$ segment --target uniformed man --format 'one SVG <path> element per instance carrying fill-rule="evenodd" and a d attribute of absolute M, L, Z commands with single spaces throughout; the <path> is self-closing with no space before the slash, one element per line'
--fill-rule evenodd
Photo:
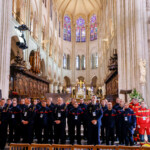
<path fill-rule="evenodd" d="M 17 107 L 21 109 L 21 116 L 23 116 L 23 112 L 24 112 L 27 106 L 25 104 L 25 99 L 22 98 L 17 106 Z M 20 129 L 20 137 L 23 138 L 23 132 L 24 134 L 23 129 L 23 124 L 21 122 Z"/>
<path fill-rule="evenodd" d="M 106 118 L 102 117 L 102 121 L 101 132 L 101 136 L 102 144 L 105 143 L 105 136 L 106 138 L 105 129 L 105 120 L 104 119 Z M 101 108 L 103 112 L 106 110 L 107 110 L 106 99 L 102 99 L 101 102 Z"/>
<path fill-rule="evenodd" d="M 87 116 L 88 124 L 88 141 L 87 141 L 89 145 L 95 144 L 94 145 L 100 144 L 100 131 L 101 123 L 101 119 L 103 115 L 103 113 L 99 106 L 100 105 L 96 105 L 96 100 L 97 100 L 96 96 L 93 96 L 91 101 L 92 101 L 87 107 L 87 114 L 88 118 Z"/>
<path fill-rule="evenodd" d="M 133 98 L 132 101 L 133 102 L 129 104 L 131 105 L 129 105 L 132 110 L 133 110 L 135 115 L 136 115 L 136 113 L 141 107 L 141 106 L 138 99 L 137 98 Z M 133 135 L 134 139 L 135 142 L 140 141 L 139 132 L 137 126 L 136 129 L 134 133 L 134 137 Z"/>
<path fill-rule="evenodd" d="M 82 119 L 81 124 L 83 124 L 83 130 L 84 128 L 83 136 L 86 141 L 87 137 L 87 106 L 84 102 L 84 99 L 80 99 L 80 103 L 79 106 L 83 111 L 83 115 Z"/>
<path fill-rule="evenodd" d="M 119 105 L 120 101 L 120 98 L 116 98 L 116 103 L 113 107 L 114 110 L 116 110 Z"/>
<path fill-rule="evenodd" d="M 9 123 L 10 121 L 9 128 L 10 132 L 9 133 L 9 138 L 8 142 L 10 143 L 15 142 L 13 143 L 18 143 L 20 140 L 20 132 L 19 128 L 20 130 L 21 118 L 21 110 L 18 106 L 17 108 L 17 100 L 14 99 L 12 103 L 12 107 L 9 111 Z"/>
<path fill-rule="evenodd" d="M 76 99 L 71 99 L 71 102 L 67 105 L 66 110 L 67 117 L 68 131 L 68 138 L 70 139 L 71 138 L 70 131 L 71 126 L 70 123 L 71 123 L 70 118 L 70 114 L 69 113 L 71 109 L 72 109 L 74 104 L 76 101 Z"/>
<path fill-rule="evenodd" d="M 114 111 L 115 110 L 119 107 L 120 99 L 118 96 L 116 99 L 116 103 L 113 107 Z M 120 140 L 119 139 L 119 135 L 118 130 L 116 125 L 115 131 L 116 137 L 116 141 Z"/>
<path fill-rule="evenodd" d="M 81 123 L 83 116 L 83 110 L 79 107 L 77 102 L 75 102 L 72 109 L 71 109 L 69 113 L 70 113 L 71 128 L 70 133 L 71 131 L 70 135 L 71 134 L 70 144 L 74 145 L 75 133 L 75 127 L 77 131 L 77 144 L 81 144 Z"/>
<path fill-rule="evenodd" d="M 5 105 L 6 109 L 9 110 L 12 108 L 12 100 L 11 99 L 7 99 L 7 103 Z M 14 100 L 16 100 L 15 97 Z"/>
<path fill-rule="evenodd" d="M 116 120 L 116 132 L 119 138 L 119 144 L 122 144 L 120 145 L 124 144 L 123 129 L 123 122 L 121 121 L 122 117 L 123 110 L 125 102 L 124 100 L 120 99 L 120 103 L 116 110 L 117 115 Z"/>
<path fill-rule="evenodd" d="M 106 145 L 109 145 L 109 141 L 111 141 L 111 145 L 114 145 L 114 132 L 116 121 L 116 112 L 113 108 L 112 110 L 112 103 L 110 102 L 108 102 L 108 109 L 104 111 L 103 116 L 105 121 L 106 133 Z"/>
<path fill-rule="evenodd" d="M 1 150 L 5 148 L 6 143 L 7 139 L 7 132 L 8 118 L 9 116 L 8 115 L 7 108 L 5 106 L 5 99 L 1 99 L 0 102 L 0 148 Z"/>
<path fill-rule="evenodd" d="M 19 105 L 18 103 L 18 107 L 21 109 L 22 113 L 26 107 L 25 103 L 25 99 L 21 99 Z"/>
<path fill-rule="evenodd" d="M 33 132 L 34 138 L 37 138 L 38 136 L 38 124 L 39 126 L 38 120 L 37 111 L 42 107 L 36 104 L 38 104 L 38 100 L 36 99 L 34 99 L 33 102 L 33 112 L 35 112 L 35 118 L 33 128 Z"/>
<path fill-rule="evenodd" d="M 148 109 L 147 110 L 146 105 L 144 101 L 142 102 L 141 103 L 141 107 L 138 111 L 137 109 L 136 115 L 137 119 L 137 127 L 139 131 L 140 137 L 141 142 L 144 142 L 144 138 L 145 132 L 146 130 L 146 134 L 148 138 L 148 142 L 150 142 L 150 109 Z"/>
<path fill-rule="evenodd" d="M 46 143 L 44 144 L 48 143 L 48 131 L 49 125 L 48 127 L 49 123 L 48 125 L 49 113 L 50 109 L 46 106 L 46 101 L 42 101 L 41 105 L 43 106 L 37 111 L 38 119 L 38 127 L 39 125 L 38 132 L 38 143 Z M 42 131 L 44 132 L 44 137 L 43 135 L 44 140 L 42 142 Z"/>
<path fill-rule="evenodd" d="M 129 108 L 129 104 L 127 103 L 125 103 L 124 110 L 122 114 L 123 128 L 125 143 L 126 147 L 127 146 L 129 145 L 129 141 L 131 146 L 134 145 L 133 136 L 136 126 L 136 117 L 132 109 Z"/>
<path fill-rule="evenodd" d="M 50 144 L 54 143 L 53 142 L 54 136 L 54 112 L 55 106 L 52 102 L 52 98 L 50 96 L 47 100 L 47 106 L 49 109 L 49 120 L 48 125 L 49 123 L 48 127 L 49 125 L 48 131 L 48 135 L 50 139 Z"/>
<path fill-rule="evenodd" d="M 59 139 L 60 141 L 61 144 L 65 144 L 65 138 L 66 134 L 65 136 L 66 119 L 66 104 L 64 103 L 62 98 L 58 98 L 57 103 L 55 107 L 54 114 L 54 143 L 57 144 L 59 143 Z"/>
<path fill-rule="evenodd" d="M 11 99 L 7 99 L 7 101 L 5 105 L 7 113 L 10 113 L 9 112 L 12 107 L 12 100 Z M 7 137 L 8 135 L 9 137 L 10 129 L 10 120 L 8 120 L 8 122 L 7 126 L 8 124 L 7 128 L 9 129 Z M 17 100 L 15 97 L 13 100 Z M 8 114 L 8 115 L 9 115 L 10 114 Z"/>
<path fill-rule="evenodd" d="M 22 119 L 21 123 L 22 121 L 23 133 L 23 143 L 27 143 L 31 144 L 33 140 L 33 129 L 35 117 L 35 112 L 33 110 L 33 106 L 31 104 L 31 100 L 30 98 L 26 98 L 25 101 L 26 108 L 24 110 L 22 115 Z"/>

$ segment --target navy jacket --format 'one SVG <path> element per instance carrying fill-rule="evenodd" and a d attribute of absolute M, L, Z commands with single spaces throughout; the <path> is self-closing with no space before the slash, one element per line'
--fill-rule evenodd
<path fill-rule="evenodd" d="M 0 109 L 0 121 L 3 123 L 0 125 L 7 125 L 9 117 L 9 114 L 7 109 L 4 105 L 3 109 L 1 106 Z"/>
<path fill-rule="evenodd" d="M 47 107 L 41 107 L 38 111 L 37 109 L 37 113 L 38 121 L 39 125 L 42 127 L 48 126 L 49 121 L 49 117 L 50 109 Z"/>
<path fill-rule="evenodd" d="M 120 106 L 119 105 L 117 102 L 113 107 L 114 110 L 118 109 L 116 108 Z"/>
<path fill-rule="evenodd" d="M 116 110 L 116 115 L 117 113 L 116 120 L 117 125 L 121 126 L 123 122 L 121 121 L 122 119 L 123 107 L 118 106 Z"/>
<path fill-rule="evenodd" d="M 99 125 L 101 126 L 101 119 L 103 115 L 103 113 L 98 104 L 94 105 L 91 103 L 87 106 L 87 117 L 88 123 L 91 123 L 92 120 L 97 120 Z"/>
<path fill-rule="evenodd" d="M 135 128 L 136 128 L 136 117 L 132 109 L 128 108 L 129 109 L 125 109 L 125 111 L 123 111 L 122 115 L 122 119 L 123 125 L 124 127 Z"/>
<path fill-rule="evenodd" d="M 9 120 L 11 124 L 15 126 L 16 125 L 20 125 L 21 121 L 21 109 L 16 106 L 17 107 L 12 107 L 9 111 Z"/>
<path fill-rule="evenodd" d="M 72 108 L 69 113 L 70 113 L 70 119 L 71 123 L 76 124 L 77 123 L 81 123 L 83 116 L 83 110 L 79 107 L 77 108 Z"/>
<path fill-rule="evenodd" d="M 22 113 L 22 120 L 28 121 L 29 123 L 27 124 L 32 125 L 33 125 L 35 120 L 35 111 L 33 111 L 33 105 L 28 106 L 30 107 L 26 106 L 26 107 Z"/>
<path fill-rule="evenodd" d="M 54 120 L 59 120 L 62 122 L 60 123 L 65 123 L 66 121 L 66 104 L 65 103 L 61 105 L 55 105 L 54 114 Z"/>
<path fill-rule="evenodd" d="M 104 111 L 103 115 L 105 122 L 105 127 L 108 128 L 114 128 L 115 127 L 116 119 L 116 111 L 114 109 L 110 110 L 108 110 L 108 109 Z"/>

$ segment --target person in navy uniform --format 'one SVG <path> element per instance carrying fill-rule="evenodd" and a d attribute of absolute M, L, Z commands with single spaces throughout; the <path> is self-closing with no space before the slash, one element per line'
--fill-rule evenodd
<path fill-rule="evenodd" d="M 21 109 L 22 113 L 26 107 L 25 103 L 25 99 L 21 99 L 19 105 L 18 103 L 18 107 Z"/>
<path fill-rule="evenodd" d="M 59 143 L 59 139 L 60 141 L 61 144 L 65 144 L 65 138 L 66 134 L 65 136 L 66 119 L 66 104 L 64 103 L 62 98 L 58 98 L 57 103 L 55 107 L 54 114 L 54 143 L 57 144 Z"/>
<path fill-rule="evenodd" d="M 134 145 L 133 136 L 133 135 L 136 128 L 136 117 L 132 109 L 129 108 L 129 103 L 125 103 L 124 110 L 122 114 L 123 130 L 123 134 L 124 132 L 123 136 L 125 140 L 125 145 L 127 146 L 129 145 L 129 141 L 131 146 Z"/>
<path fill-rule="evenodd" d="M 25 100 L 26 99 L 22 98 L 17 106 L 17 107 L 21 109 L 21 116 L 23 116 L 23 113 L 27 106 L 25 104 Z M 23 138 L 23 133 L 25 133 L 21 131 L 23 131 L 23 124 L 21 122 L 20 129 L 20 137 Z"/>
<path fill-rule="evenodd" d="M 81 123 L 83 116 L 83 110 L 79 107 L 77 102 L 75 102 L 72 109 L 71 109 L 69 113 L 70 113 L 70 118 L 71 124 L 70 122 L 71 126 L 71 131 L 70 129 L 71 133 L 70 133 L 71 135 L 70 144 L 74 145 L 75 133 L 75 127 L 77 131 L 77 144 L 81 144 Z"/>
<path fill-rule="evenodd" d="M 119 144 L 123 145 L 124 144 L 123 129 L 122 115 L 125 102 L 124 100 L 120 99 L 120 103 L 118 107 L 116 109 L 116 115 L 117 113 L 116 120 L 116 128 L 117 130 L 116 131 L 118 135 L 119 139 Z"/>
<path fill-rule="evenodd" d="M 111 141 L 111 145 L 114 145 L 114 132 L 116 120 L 116 112 L 113 108 L 112 110 L 112 103 L 110 102 L 108 102 L 108 109 L 104 111 L 103 116 L 105 121 L 106 133 L 106 145 L 109 145 L 109 141 Z"/>
<path fill-rule="evenodd" d="M 12 101 L 9 97 L 9 99 L 7 99 L 7 104 L 6 102 L 5 106 L 8 111 L 12 108 Z M 15 97 L 14 100 L 17 100 Z"/>
<path fill-rule="evenodd" d="M 91 102 L 87 107 L 87 112 L 88 128 L 88 137 L 87 141 L 88 139 L 87 143 L 90 145 L 94 144 L 95 145 L 100 144 L 100 138 L 99 134 L 100 135 L 101 119 L 103 115 L 103 113 L 99 106 L 99 105 L 96 104 L 96 100 L 97 100 L 96 96 L 93 96 Z"/>
<path fill-rule="evenodd" d="M 47 106 L 50 110 L 49 111 L 49 120 L 48 125 L 49 123 L 48 127 L 49 125 L 48 131 L 48 135 L 50 139 L 50 144 L 54 143 L 53 142 L 54 136 L 54 112 L 55 106 L 52 102 L 52 98 L 50 97 L 49 97 L 46 102 L 47 102 Z"/>
<path fill-rule="evenodd" d="M 117 97 L 116 99 L 116 103 L 113 107 L 114 110 L 116 110 L 120 103 L 120 98 Z"/>
<path fill-rule="evenodd" d="M 116 103 L 113 107 L 114 111 L 115 110 L 119 107 L 120 102 L 120 98 L 118 96 L 116 99 Z M 116 140 L 117 142 L 119 139 L 119 135 L 117 127 L 118 128 L 116 125 L 115 131 L 116 137 L 115 136 Z"/>
<path fill-rule="evenodd" d="M 20 132 L 19 128 L 20 130 L 21 118 L 21 110 L 18 106 L 17 108 L 17 101 L 15 98 L 12 103 L 12 107 L 9 111 L 9 123 L 10 121 L 9 128 L 10 132 L 9 133 L 9 138 L 8 142 L 10 143 L 15 142 L 13 143 L 18 143 L 20 140 Z"/>
<path fill-rule="evenodd" d="M 87 106 L 84 102 L 84 99 L 80 99 L 80 102 L 79 107 L 83 110 L 83 114 L 84 114 L 81 121 L 81 124 L 83 124 L 83 130 L 84 128 L 83 136 L 86 141 L 87 137 Z"/>
<path fill-rule="evenodd" d="M 102 121 L 101 132 L 101 136 L 102 144 L 105 143 L 106 132 L 105 129 L 105 120 L 104 119 L 106 118 L 102 117 Z M 103 112 L 106 110 L 107 110 L 106 99 L 102 99 L 101 102 L 101 108 Z"/>
<path fill-rule="evenodd" d="M 33 102 L 33 112 L 35 112 L 35 118 L 33 128 L 33 132 L 34 138 L 37 138 L 38 136 L 38 124 L 39 126 L 38 120 L 37 111 L 42 107 L 36 104 L 38 104 L 38 100 L 36 99 L 34 99 Z"/>
<path fill-rule="evenodd" d="M 71 125 L 70 122 L 71 124 L 70 118 L 70 114 L 69 113 L 71 109 L 72 109 L 74 104 L 76 101 L 76 99 L 71 99 L 71 102 L 67 105 L 66 110 L 67 117 L 68 131 L 68 136 L 69 140 L 71 138 L 70 131 Z"/>
<path fill-rule="evenodd" d="M 50 109 L 46 106 L 46 101 L 43 100 L 41 104 L 42 107 L 37 111 L 38 119 L 38 126 L 39 124 L 38 133 L 38 143 L 48 143 L 48 131 L 49 125 L 48 127 L 49 123 L 48 125 L 49 113 Z M 44 140 L 42 142 L 42 132 L 44 129 L 44 137 L 43 135 Z"/>
<path fill-rule="evenodd" d="M 25 102 L 26 108 L 24 110 L 22 114 L 22 121 L 21 119 L 23 134 L 23 143 L 27 143 L 31 144 L 33 140 L 33 131 L 35 116 L 35 111 L 33 111 L 33 106 L 31 104 L 31 99 L 29 98 L 25 98 Z"/>
<path fill-rule="evenodd" d="M 3 150 L 5 147 L 7 139 L 7 132 L 8 118 L 9 116 L 8 115 L 7 108 L 5 106 L 5 99 L 1 99 L 0 102 L 0 149 Z"/>

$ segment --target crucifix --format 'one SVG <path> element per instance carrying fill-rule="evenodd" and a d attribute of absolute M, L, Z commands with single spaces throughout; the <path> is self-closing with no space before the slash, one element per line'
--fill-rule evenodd
<path fill-rule="evenodd" d="M 124 94 L 125 96 L 125 102 L 127 102 L 127 95 L 131 93 L 133 91 L 131 90 L 120 90 L 120 94 Z"/>

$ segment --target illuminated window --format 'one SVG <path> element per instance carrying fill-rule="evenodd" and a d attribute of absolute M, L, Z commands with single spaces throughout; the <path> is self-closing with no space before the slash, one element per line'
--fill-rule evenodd
<path fill-rule="evenodd" d="M 78 56 L 80 55 L 76 56 L 76 69 L 79 70 L 80 70 L 80 56 Z"/>
<path fill-rule="evenodd" d="M 96 15 L 93 15 L 90 20 L 90 40 L 92 41 L 97 39 L 97 22 Z"/>
<path fill-rule="evenodd" d="M 85 24 L 85 20 L 81 17 L 79 17 L 76 21 L 76 42 L 85 42 L 86 40 L 86 33 Z"/>
<path fill-rule="evenodd" d="M 71 41 L 71 21 L 70 17 L 66 15 L 64 18 L 64 33 L 63 31 L 64 35 L 64 40 L 69 41 Z"/>

